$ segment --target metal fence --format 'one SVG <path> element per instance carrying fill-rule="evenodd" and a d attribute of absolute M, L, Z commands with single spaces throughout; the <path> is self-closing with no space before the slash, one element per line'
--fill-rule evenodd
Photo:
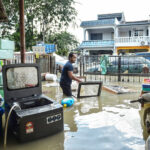
<path fill-rule="evenodd" d="M 36 63 L 39 63 L 40 67 L 41 73 L 44 73 L 49 72 L 55 74 L 56 72 L 55 57 L 54 56 L 46 55 L 43 55 L 39 56 L 38 60 L 36 57 Z"/>
<path fill-rule="evenodd" d="M 47 54 L 39 55 L 37 58 L 36 55 L 33 53 L 26 53 L 25 58 L 25 63 L 38 63 L 40 66 L 41 73 L 45 73 L 48 72 L 52 73 L 56 73 L 55 57 L 56 56 L 52 56 Z M 5 61 L 5 64 L 16 64 L 21 63 L 21 58 L 20 53 L 14 53 L 14 59 L 9 60 Z"/>
<path fill-rule="evenodd" d="M 81 56 L 80 59 L 80 76 L 86 76 L 91 80 L 95 80 L 112 81 L 131 82 L 142 82 L 144 78 L 149 78 L 150 76 L 150 55 L 145 56 L 129 55 L 130 56 L 125 55 L 123 56 L 106 56 L 108 57 L 100 56 Z"/>
<path fill-rule="evenodd" d="M 26 53 L 25 58 L 25 63 L 35 63 L 35 54 L 33 53 Z M 16 63 L 21 63 L 21 57 L 20 53 L 14 53 L 14 59 L 10 60 L 12 61 L 13 64 L 15 60 Z"/>

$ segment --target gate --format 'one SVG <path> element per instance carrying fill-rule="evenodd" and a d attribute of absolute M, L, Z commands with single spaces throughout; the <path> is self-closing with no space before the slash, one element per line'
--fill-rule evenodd
<path fill-rule="evenodd" d="M 80 76 L 85 76 L 91 80 L 109 81 L 126 82 L 142 82 L 144 78 L 149 78 L 150 76 L 150 56 L 140 56 L 132 55 L 126 56 L 128 55 L 120 56 L 108 56 L 104 55 L 102 56 L 81 56 L 80 59 Z"/>

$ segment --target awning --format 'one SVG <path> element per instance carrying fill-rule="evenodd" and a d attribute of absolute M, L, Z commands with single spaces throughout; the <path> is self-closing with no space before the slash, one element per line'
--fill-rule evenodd
<path fill-rule="evenodd" d="M 5 11 L 4 6 L 2 2 L 2 0 L 0 0 L 0 22 L 6 22 L 8 19 Z"/>

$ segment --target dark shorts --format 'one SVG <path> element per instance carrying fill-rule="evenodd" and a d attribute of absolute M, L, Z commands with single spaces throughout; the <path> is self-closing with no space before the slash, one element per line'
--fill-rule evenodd
<path fill-rule="evenodd" d="M 61 89 L 62 87 L 63 93 L 64 94 L 67 96 L 72 96 L 71 85 L 60 84 Z"/>

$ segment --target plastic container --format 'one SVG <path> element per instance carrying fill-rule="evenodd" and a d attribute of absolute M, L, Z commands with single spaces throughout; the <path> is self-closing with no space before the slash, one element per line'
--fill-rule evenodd
<path fill-rule="evenodd" d="M 1 94 L 0 95 L 0 108 L 3 108 L 4 110 L 4 100 Z"/>
<path fill-rule="evenodd" d="M 3 86 L 0 86 L 0 94 L 3 98 L 4 96 Z"/>
<path fill-rule="evenodd" d="M 3 82 L 2 73 L 0 71 L 0 86 L 4 85 L 3 84 Z"/>
<path fill-rule="evenodd" d="M 65 107 L 69 107 L 73 105 L 74 104 L 74 100 L 71 96 L 70 98 L 66 98 L 62 99 L 61 104 Z"/>
<path fill-rule="evenodd" d="M 7 49 L 9 50 L 5 49 L 6 50 L 2 49 L 4 50 L 0 49 L 0 59 L 13 59 L 14 55 L 14 50 L 13 49 L 11 50 Z"/>
<path fill-rule="evenodd" d="M 57 76 L 54 74 L 46 73 L 45 78 L 46 81 L 56 81 L 57 80 Z"/>
<path fill-rule="evenodd" d="M 144 91 L 149 92 L 150 90 L 150 84 L 142 84 L 142 91 Z"/>
<path fill-rule="evenodd" d="M 0 94 L 0 133 L 2 133 L 2 118 L 4 111 L 4 100 L 1 96 Z M 0 134 L 0 138 L 2 135 L 3 134 Z"/>
<path fill-rule="evenodd" d="M 144 79 L 144 83 L 147 84 L 145 83 L 150 84 L 150 79 Z"/>
<path fill-rule="evenodd" d="M 12 41 L 5 39 L 0 39 L 0 49 L 3 50 L 14 50 L 15 49 L 15 45 L 14 41 Z"/>

